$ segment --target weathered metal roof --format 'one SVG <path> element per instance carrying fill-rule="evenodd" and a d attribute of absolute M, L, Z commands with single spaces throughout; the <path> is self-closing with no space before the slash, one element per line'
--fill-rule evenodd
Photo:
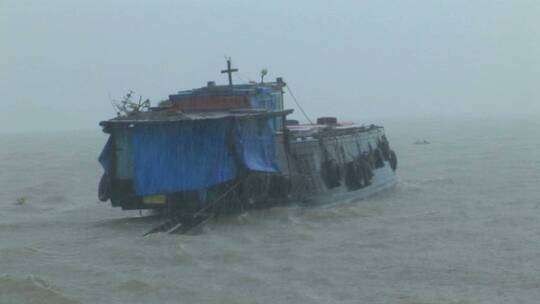
<path fill-rule="evenodd" d="M 125 116 L 118 117 L 105 121 L 101 121 L 100 124 L 102 126 L 114 124 L 149 123 L 161 123 L 200 120 L 225 119 L 230 118 L 239 119 L 261 117 L 268 117 L 285 116 L 292 113 L 292 109 L 281 111 L 269 111 L 261 109 L 235 109 L 237 110 L 221 111 L 187 112 L 166 110 L 168 111 L 156 111 L 140 112 Z"/>
<path fill-rule="evenodd" d="M 259 83 L 249 84 L 239 84 L 231 86 L 225 85 L 215 85 L 207 86 L 195 89 L 180 91 L 176 94 L 169 95 L 169 99 L 174 102 L 186 98 L 197 96 L 240 96 L 251 95 L 263 92 L 281 91 L 284 84 L 283 82 L 273 82 L 261 84 Z"/>
<path fill-rule="evenodd" d="M 346 134 L 352 132 L 363 132 L 370 131 L 378 129 L 382 129 L 384 127 L 373 125 L 361 125 L 353 123 L 340 123 L 333 125 L 310 124 L 288 125 L 287 128 L 293 135 L 302 137 L 309 136 L 313 136 L 327 134 Z"/>

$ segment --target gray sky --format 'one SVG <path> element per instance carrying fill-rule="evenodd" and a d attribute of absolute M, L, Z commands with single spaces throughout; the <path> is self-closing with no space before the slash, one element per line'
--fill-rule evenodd
<path fill-rule="evenodd" d="M 540 114 L 540 0 L 476 0 L 434 1 L 423 0 L 381 1 L 373 0 L 359 1 L 249 1 L 245 0 L 221 1 L 96 1 L 55 0 L 43 1 L 0 0 L 0 96 L 3 108 L 0 112 L 0 132 L 18 132 L 97 128 L 98 121 L 114 116 L 108 96 L 119 99 L 129 88 L 155 102 L 179 90 L 202 86 L 210 79 L 224 84 L 227 78 L 218 72 L 225 66 L 224 55 L 232 56 L 234 65 L 240 69 L 236 82 L 258 78 L 260 68 L 269 68 L 268 79 L 283 76 L 310 116 L 334 115 L 370 123 L 376 118 L 402 116 L 440 116 L 528 114 Z"/>

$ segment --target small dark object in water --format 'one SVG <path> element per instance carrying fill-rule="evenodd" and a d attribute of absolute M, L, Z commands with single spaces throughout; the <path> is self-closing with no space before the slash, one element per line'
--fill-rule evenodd
<path fill-rule="evenodd" d="M 424 139 L 425 140 L 419 140 L 414 142 L 414 144 L 419 145 L 426 144 L 430 144 L 430 142 Z"/>

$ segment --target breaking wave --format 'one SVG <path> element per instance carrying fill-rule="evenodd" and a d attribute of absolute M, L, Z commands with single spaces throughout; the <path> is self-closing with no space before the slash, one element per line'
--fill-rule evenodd
<path fill-rule="evenodd" d="M 68 304 L 80 303 L 79 302 L 71 299 L 53 289 L 49 281 L 40 277 L 31 275 L 24 279 L 18 279 L 8 276 L 0 276 L 0 303 L 10 304 L 11 303 L 19 303 Z"/>

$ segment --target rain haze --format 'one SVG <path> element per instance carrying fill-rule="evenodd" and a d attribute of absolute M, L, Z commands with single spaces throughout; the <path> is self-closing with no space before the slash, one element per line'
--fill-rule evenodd
<path fill-rule="evenodd" d="M 258 79 L 261 68 L 269 69 L 268 79 L 283 76 L 310 116 L 335 115 L 354 120 L 368 121 L 377 117 L 409 116 L 485 116 L 540 113 L 538 81 L 540 77 L 540 3 L 536 1 L 217 1 L 19 1 L 2 0 L 0 4 L 0 91 L 3 107 L 0 116 L 0 129 L 5 132 L 87 129 L 95 128 L 97 121 L 115 116 L 108 98 L 120 99 L 129 89 L 156 102 L 179 90 L 203 86 L 210 80 L 226 84 L 226 76 L 218 73 L 225 66 L 224 56 L 232 57 L 233 65 L 241 70 L 234 77 L 235 83 Z M 287 106 L 294 107 L 287 95 Z"/>
<path fill-rule="evenodd" d="M 450 304 L 537 303 L 540 298 L 540 26 L 540 0 L 289 1 L 148 1 L 0 0 L 0 287 L 0 303 L 72 304 L 77 303 L 310 303 L 433 303 Z M 112 104 L 131 90 L 156 105 L 169 97 L 159 108 L 116 112 Z M 229 56 L 236 71 L 230 87 L 224 70 Z M 308 123 L 288 89 L 292 91 L 314 124 Z M 269 73 L 260 84 L 263 69 Z"/>

